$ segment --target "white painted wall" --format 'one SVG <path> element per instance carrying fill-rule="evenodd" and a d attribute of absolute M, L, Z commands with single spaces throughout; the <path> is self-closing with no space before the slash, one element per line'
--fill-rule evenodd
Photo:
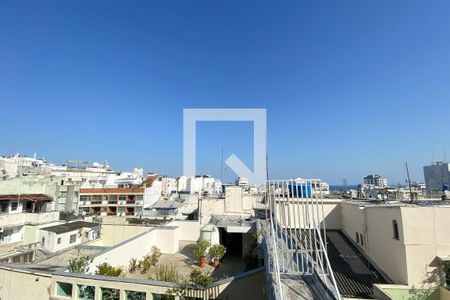
<path fill-rule="evenodd" d="M 172 254 L 177 253 L 179 249 L 179 242 L 180 238 L 179 233 L 179 227 L 167 226 L 165 227 L 152 228 L 145 232 L 121 243 L 120 243 L 99 255 L 95 257 L 90 265 L 89 269 L 91 273 L 94 273 L 97 268 L 96 266 L 103 263 L 107 263 L 114 266 L 118 266 L 127 267 L 131 258 L 139 259 L 146 255 L 151 253 L 152 246 L 157 246 L 161 251 L 161 253 Z"/>

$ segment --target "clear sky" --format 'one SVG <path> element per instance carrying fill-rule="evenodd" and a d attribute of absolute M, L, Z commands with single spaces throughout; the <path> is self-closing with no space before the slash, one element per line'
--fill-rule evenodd
<path fill-rule="evenodd" d="M 69 159 L 83 159 L 93 162 L 107 160 L 114 169 L 126 170 L 136 166 L 174 176 L 182 175 L 182 108 L 266 108 L 268 113 L 268 140 L 270 177 L 279 179 L 293 177 L 320 178 L 339 185 L 344 177 L 351 183 L 360 183 L 364 174 L 377 173 L 397 182 L 405 179 L 404 161 L 408 161 L 414 179 L 423 179 L 422 166 L 450 154 L 450 1 L 253 1 L 10 1 L 0 3 L 0 152 L 4 154 L 21 153 L 31 155 L 35 152 L 59 164 Z M 252 124 L 219 122 L 198 124 L 198 170 L 220 177 L 220 149 L 224 146 L 225 158 L 233 152 L 252 167 Z M 232 171 L 227 169 L 225 179 L 234 178 Z"/>

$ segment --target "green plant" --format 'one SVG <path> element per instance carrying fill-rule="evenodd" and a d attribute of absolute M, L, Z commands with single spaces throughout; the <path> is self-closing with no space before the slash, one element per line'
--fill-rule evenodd
<path fill-rule="evenodd" d="M 209 250 L 209 255 L 212 261 L 213 260 L 221 260 L 224 256 L 226 252 L 226 248 L 222 245 L 218 244 L 217 245 L 213 245 Z"/>
<path fill-rule="evenodd" d="M 97 275 L 107 276 L 116 277 L 122 276 L 124 272 L 122 267 L 114 267 L 110 265 L 107 263 L 103 263 L 99 265 L 97 265 L 97 269 L 95 273 Z"/>
<path fill-rule="evenodd" d="M 214 283 L 214 278 L 213 278 L 200 270 L 196 268 L 194 268 L 191 273 L 190 276 L 190 281 L 195 284 L 198 285 L 205 287 L 209 286 L 213 281 Z"/>
<path fill-rule="evenodd" d="M 257 251 L 258 241 L 262 235 L 263 235 L 261 231 L 259 231 L 253 235 L 253 240 L 251 246 L 246 246 L 244 252 L 244 261 L 246 264 L 247 270 L 255 269 L 258 265 L 258 258 Z"/>
<path fill-rule="evenodd" d="M 153 266 L 155 266 L 158 262 L 161 255 L 160 249 L 158 247 L 154 246 L 153 246 L 151 251 L 150 260 L 150 264 Z"/>
<path fill-rule="evenodd" d="M 133 258 L 131 258 L 130 261 L 129 265 L 129 269 L 128 269 L 130 273 L 134 273 L 136 270 L 138 266 L 138 262 L 137 259 Z"/>
<path fill-rule="evenodd" d="M 158 247 L 154 246 L 153 245 L 151 252 L 151 254 L 145 256 L 140 260 L 138 264 L 139 268 L 142 268 L 141 273 L 145 274 L 146 273 L 147 273 L 152 266 L 156 266 L 158 262 L 161 255 L 160 249 Z"/>
<path fill-rule="evenodd" d="M 156 280 L 170 282 L 179 283 L 181 279 L 181 277 L 178 272 L 176 267 L 174 264 L 170 264 L 160 263 L 157 267 L 155 272 Z"/>
<path fill-rule="evenodd" d="M 69 268 L 68 266 L 69 272 L 76 273 L 87 273 L 89 268 L 89 263 L 90 265 L 91 260 L 89 256 L 78 256 L 74 258 L 69 260 Z"/>
<path fill-rule="evenodd" d="M 200 257 L 204 257 L 207 255 L 207 251 L 210 245 L 210 242 L 206 240 L 204 240 L 196 243 L 196 245 L 193 251 L 193 254 L 200 258 Z"/>

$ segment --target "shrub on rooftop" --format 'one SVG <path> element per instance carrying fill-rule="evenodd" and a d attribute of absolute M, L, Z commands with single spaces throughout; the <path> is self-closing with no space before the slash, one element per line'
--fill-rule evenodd
<path fill-rule="evenodd" d="M 206 259 L 207 251 L 210 246 L 210 242 L 206 240 L 198 241 L 193 251 L 193 254 L 197 256 L 199 259 L 199 263 L 200 267 L 204 267 L 206 264 Z"/>
<path fill-rule="evenodd" d="M 195 268 L 193 268 L 190 275 L 190 281 L 195 284 L 198 285 L 205 287 L 209 286 L 213 281 L 214 283 L 214 278 L 203 272 L 199 269 Z"/>
<path fill-rule="evenodd" d="M 181 278 L 175 265 L 173 264 L 160 263 L 157 267 L 155 272 L 156 280 L 161 281 L 171 282 L 178 283 L 180 282 Z"/>
<path fill-rule="evenodd" d="M 129 263 L 129 267 L 128 269 L 130 273 L 134 273 L 136 270 L 138 266 L 138 262 L 136 258 L 131 258 Z"/>
<path fill-rule="evenodd" d="M 110 265 L 107 263 L 103 263 L 99 265 L 97 265 L 97 269 L 95 273 L 97 275 L 107 276 L 116 277 L 122 276 L 124 274 L 123 269 L 122 267 L 114 267 Z"/>
<path fill-rule="evenodd" d="M 160 249 L 158 247 L 154 246 L 153 245 L 150 255 L 147 255 L 142 258 L 143 259 L 139 261 L 139 266 L 143 269 L 140 271 L 144 274 L 147 273 L 152 266 L 156 266 L 156 265 L 158 262 L 161 255 Z"/>
<path fill-rule="evenodd" d="M 74 257 L 74 258 L 69 260 L 69 272 L 76 273 L 87 273 L 89 269 L 89 265 L 92 260 L 91 260 L 89 256 L 80 256 L 78 251 L 78 256 Z"/>
<path fill-rule="evenodd" d="M 221 259 L 223 258 L 226 252 L 226 249 L 223 245 L 217 244 L 210 247 L 209 252 L 210 260 L 211 258 L 214 267 L 218 267 Z"/>

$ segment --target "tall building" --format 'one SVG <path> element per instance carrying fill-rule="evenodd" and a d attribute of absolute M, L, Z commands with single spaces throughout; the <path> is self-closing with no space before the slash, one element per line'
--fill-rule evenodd
<path fill-rule="evenodd" d="M 388 182 L 386 178 L 382 176 L 378 175 L 374 174 L 376 175 L 368 175 L 364 177 L 364 184 L 373 186 L 383 188 L 388 186 Z"/>
<path fill-rule="evenodd" d="M 432 193 L 441 192 L 447 189 L 447 191 L 450 184 L 450 164 L 442 162 L 436 162 L 435 164 L 428 166 L 423 167 L 424 171 L 424 175 L 427 191 L 427 193 L 432 194 Z"/>

